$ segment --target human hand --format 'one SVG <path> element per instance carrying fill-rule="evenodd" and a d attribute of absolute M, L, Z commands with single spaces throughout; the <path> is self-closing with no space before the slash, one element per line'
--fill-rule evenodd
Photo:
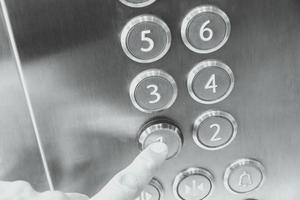
<path fill-rule="evenodd" d="M 106 186 L 90 199 L 91 200 L 133 200 L 150 181 L 157 170 L 164 162 L 167 158 L 168 150 L 167 146 L 163 143 L 156 143 L 151 145 L 138 155 L 136 159 L 126 168 L 113 177 Z M 73 193 L 64 193 L 57 191 L 49 191 L 41 193 L 37 192 L 31 187 L 29 183 L 23 181 L 11 182 L 0 182 L 0 200 L 13 200 L 17 199 L 28 200 L 89 200 L 89 199 L 86 195 Z"/>

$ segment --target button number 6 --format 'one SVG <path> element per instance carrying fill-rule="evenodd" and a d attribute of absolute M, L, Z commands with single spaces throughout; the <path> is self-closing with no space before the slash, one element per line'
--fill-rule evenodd
<path fill-rule="evenodd" d="M 201 40 L 205 41 L 206 42 L 210 41 L 213 37 L 214 34 L 212 29 L 207 27 L 207 26 L 210 22 L 210 20 L 208 20 L 204 23 L 203 24 L 200 29 L 200 36 Z M 207 35 L 205 34 L 206 32 L 207 34 Z"/>

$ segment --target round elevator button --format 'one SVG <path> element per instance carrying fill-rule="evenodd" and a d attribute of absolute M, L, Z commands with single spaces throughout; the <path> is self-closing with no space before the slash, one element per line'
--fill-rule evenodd
<path fill-rule="evenodd" d="M 135 200 L 163 200 L 164 192 L 162 184 L 156 179 L 152 179 L 150 183 L 144 188 L 140 194 Z"/>
<path fill-rule="evenodd" d="M 167 109 L 172 106 L 175 101 L 177 97 L 177 86 L 175 80 L 170 75 L 165 72 L 161 70 L 155 69 L 150 69 L 141 73 L 135 77 L 130 86 L 130 97 L 134 106 L 138 109 L 143 112 L 149 113 L 161 111 Z"/>
<path fill-rule="evenodd" d="M 219 61 L 215 60 L 206 60 L 197 64 L 190 72 L 188 76 L 187 83 L 188 90 L 192 98 L 196 101 L 203 104 L 212 104 L 217 103 L 225 99 L 230 94 L 234 87 L 234 76 L 232 70 L 225 64 Z"/>
<path fill-rule="evenodd" d="M 212 174 L 208 171 L 204 169 L 200 168 L 190 168 L 183 171 L 177 175 L 174 181 L 173 187 L 173 191 L 175 196 L 178 200 L 200 200 L 205 199 L 212 193 L 213 189 L 213 178 Z"/>
<path fill-rule="evenodd" d="M 166 23 L 157 17 L 152 15 L 142 15 L 134 18 L 127 23 L 123 29 L 121 35 L 121 44 L 124 51 L 129 58 L 137 62 L 142 63 L 149 63 L 154 62 L 160 59 L 167 53 L 170 48 L 171 42 L 171 33 L 169 28 Z"/>
<path fill-rule="evenodd" d="M 139 136 L 138 140 L 140 149 L 142 150 L 144 149 L 151 144 L 157 142 L 164 142 L 168 147 L 168 159 L 175 157 L 180 151 L 182 147 L 183 143 L 183 137 L 181 131 L 177 125 L 176 125 L 172 122 L 168 120 L 162 119 L 157 119 L 146 124 L 143 128 Z"/>
<path fill-rule="evenodd" d="M 157 0 L 118 0 L 125 5 L 130 7 L 137 8 L 145 7 L 149 5 L 150 5 L 156 1 Z"/>
<path fill-rule="evenodd" d="M 188 48 L 193 51 L 197 53 L 210 53 L 215 51 L 221 48 L 225 44 L 228 39 L 230 34 L 231 26 L 230 21 L 228 17 L 223 11 L 218 8 L 214 6 L 201 6 L 195 8 L 188 13 L 184 19 L 182 23 L 181 33 L 183 41 Z"/>
<path fill-rule="evenodd" d="M 234 193 L 237 194 L 242 194 L 251 192 L 260 188 L 265 180 L 264 169 L 263 165 L 259 162 L 255 160 L 249 159 L 242 159 L 235 162 L 229 166 L 225 172 L 224 178 L 224 182 L 225 186 L 229 191 Z"/>
<path fill-rule="evenodd" d="M 207 150 L 218 150 L 224 148 L 230 144 L 235 138 L 237 133 L 237 124 L 233 116 L 228 113 L 221 111 L 207 111 L 199 116 L 196 120 L 194 124 L 193 131 L 193 138 L 195 143 L 200 147 Z"/>

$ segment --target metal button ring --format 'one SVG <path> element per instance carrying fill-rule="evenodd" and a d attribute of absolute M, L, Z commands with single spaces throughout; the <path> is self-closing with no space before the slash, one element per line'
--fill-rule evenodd
<path fill-rule="evenodd" d="M 224 176 L 224 184 L 227 190 L 235 194 L 243 194 L 251 192 L 255 190 L 258 190 L 262 186 L 265 181 L 265 169 L 263 165 L 258 161 L 253 159 L 240 159 L 230 165 L 226 170 Z"/>
<path fill-rule="evenodd" d="M 181 150 L 183 143 L 183 137 L 180 128 L 171 121 L 168 119 L 162 119 L 158 118 L 156 119 L 151 121 L 146 124 L 142 129 L 138 139 L 139 147 L 142 151 L 144 149 L 151 144 L 157 142 L 163 142 L 168 146 L 169 150 L 167 159 L 170 159 L 177 156 Z"/>
<path fill-rule="evenodd" d="M 155 2 L 157 0 L 145 0 L 137 2 L 135 2 L 131 0 L 119 0 L 120 2 L 129 7 L 136 8 L 140 8 L 148 6 Z"/>
<path fill-rule="evenodd" d="M 156 69 L 150 69 L 142 72 L 134 78 L 130 86 L 129 92 L 131 101 L 136 108 L 141 111 L 146 113 L 150 113 L 157 112 L 170 108 L 176 100 L 178 91 L 176 82 L 171 75 L 162 70 Z"/>
<path fill-rule="evenodd" d="M 159 179 L 153 178 L 150 182 L 143 190 L 140 194 L 135 200 L 164 200 L 164 189 L 162 185 L 158 180 Z"/>
<path fill-rule="evenodd" d="M 131 59 L 136 62 L 141 63 L 151 63 L 156 61 L 164 57 L 169 50 L 171 45 L 171 32 L 169 28 L 165 22 L 159 18 L 153 15 L 141 15 L 132 19 L 126 24 L 121 33 L 121 45 L 126 55 Z"/>
<path fill-rule="evenodd" d="M 188 74 L 187 85 L 188 91 L 191 97 L 196 101 L 203 104 L 214 104 L 222 101 L 228 97 L 232 91 L 234 87 L 235 81 L 234 75 L 232 71 L 229 66 L 222 62 L 217 60 L 204 60 L 196 65 Z M 205 89 L 205 86 L 209 81 L 212 74 L 215 74 L 214 81 L 222 83 L 216 89 L 214 93 L 209 89 Z M 197 85 L 197 83 L 201 85 Z M 204 73 L 204 75 L 201 74 Z"/>
<path fill-rule="evenodd" d="M 226 43 L 229 38 L 231 27 L 230 21 L 228 17 L 224 11 L 214 6 L 209 5 L 205 6 L 200 6 L 195 8 L 188 13 L 183 20 L 181 29 L 181 33 L 182 39 L 185 45 L 192 51 L 203 54 L 211 53 L 219 49 Z"/>
<path fill-rule="evenodd" d="M 237 130 L 238 126 L 236 121 L 232 115 L 228 113 L 223 111 L 218 111 L 210 110 L 205 112 L 198 117 L 194 123 L 193 130 L 193 139 L 196 144 L 200 147 L 206 150 L 218 150 L 227 147 L 235 138 L 237 134 Z"/>
<path fill-rule="evenodd" d="M 202 168 L 197 167 L 193 167 L 182 171 L 175 177 L 173 184 L 173 192 L 176 199 L 181 200 L 196 200 L 205 199 L 209 197 L 212 193 L 214 189 L 214 178 L 212 174 L 207 170 Z"/>

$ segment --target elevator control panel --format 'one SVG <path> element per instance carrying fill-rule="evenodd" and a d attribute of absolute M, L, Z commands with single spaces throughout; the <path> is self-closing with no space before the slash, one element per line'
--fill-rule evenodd
<path fill-rule="evenodd" d="M 124 27 L 121 33 L 121 45 L 125 55 L 130 59 L 139 63 L 151 63 L 163 58 L 168 52 L 171 46 L 172 38 L 170 28 L 159 16 L 143 14 L 132 18 Z M 201 5 L 189 11 L 183 19 L 181 26 L 182 43 L 193 53 L 200 54 L 209 54 L 223 47 L 226 43 L 230 36 L 231 26 L 230 20 L 224 11 L 213 5 Z M 234 88 L 234 74 L 230 67 L 216 58 L 195 63 L 194 67 L 189 73 L 186 80 L 187 90 L 191 98 L 200 104 L 215 104 L 227 98 Z M 131 84 L 129 93 L 133 106 L 142 112 L 153 113 L 169 109 L 177 99 L 177 82 L 169 73 L 159 69 L 148 69 L 136 75 Z M 209 110 L 199 114 L 198 118 L 193 122 L 193 139 L 196 145 L 205 150 L 219 150 L 225 148 L 233 142 L 238 132 L 238 124 L 233 116 L 229 113 L 217 110 Z M 234 162 L 227 168 L 224 177 L 217 177 L 224 179 L 224 187 L 230 192 L 237 194 L 249 193 L 260 188 L 263 184 L 265 177 L 263 164 L 258 161 L 246 158 L 242 158 Z M 174 197 L 179 200 L 198 200 L 207 199 L 214 191 L 214 174 L 207 169 L 200 168 L 196 166 L 191 166 L 174 177 L 173 188 Z M 165 142 L 169 148 L 168 160 L 180 154 L 184 141 L 180 128 L 167 120 L 155 118 L 148 122 L 138 135 L 138 140 L 141 150 L 153 142 Z M 141 4 L 148 5 L 151 1 L 120 1 L 129 7 L 140 7 Z M 155 195 L 143 191 L 139 200 L 163 199 Z"/>

